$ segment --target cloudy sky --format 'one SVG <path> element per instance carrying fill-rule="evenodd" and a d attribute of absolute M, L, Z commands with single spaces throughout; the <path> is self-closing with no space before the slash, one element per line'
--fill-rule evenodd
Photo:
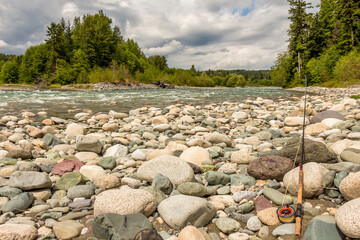
<path fill-rule="evenodd" d="M 75 16 L 81 16 L 87 13 L 93 14 L 102 9 L 106 15 L 113 19 L 113 24 L 119 26 L 124 37 L 135 39 L 146 55 L 153 55 L 157 54 L 167 56 L 169 67 L 190 68 L 193 63 L 198 70 L 217 69 L 269 69 L 273 64 L 277 54 L 287 49 L 287 30 L 289 26 L 287 0 L 0 0 L 0 53 L 23 54 L 28 47 L 43 42 L 46 37 L 46 27 L 52 22 L 58 22 L 63 17 L 72 21 Z M 307 0 L 315 6 L 321 0 Z"/>

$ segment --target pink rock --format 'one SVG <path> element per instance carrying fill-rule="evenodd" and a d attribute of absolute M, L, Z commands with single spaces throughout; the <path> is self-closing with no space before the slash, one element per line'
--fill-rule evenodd
<path fill-rule="evenodd" d="M 262 211 L 262 210 L 273 207 L 273 206 L 269 200 L 262 196 L 260 196 L 255 200 L 254 205 L 255 203 L 256 212 Z"/>
<path fill-rule="evenodd" d="M 53 168 L 51 172 L 56 175 L 58 175 L 62 176 L 66 173 L 72 172 L 75 171 L 79 171 L 80 169 L 84 164 L 84 163 L 80 161 L 70 160 L 64 160 L 63 162 L 56 164 Z"/>

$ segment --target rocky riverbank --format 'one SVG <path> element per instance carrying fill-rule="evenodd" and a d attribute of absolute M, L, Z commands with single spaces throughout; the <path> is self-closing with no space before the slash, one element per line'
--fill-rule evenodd
<path fill-rule="evenodd" d="M 303 118 L 302 99 L 295 97 L 291 100 L 249 99 L 243 102 L 212 104 L 203 107 L 178 104 L 163 108 L 143 107 L 124 113 L 112 111 L 105 113 L 94 113 L 90 111 L 73 112 L 74 118 L 64 119 L 48 116 L 46 112 L 35 113 L 23 111 L 17 116 L 2 116 L 0 120 L 0 239 L 150 239 L 209 240 L 226 239 L 231 240 L 254 239 L 294 239 L 295 224 L 281 224 L 275 213 L 279 205 L 296 203 L 298 171 L 294 163 L 300 161 L 299 144 Z M 360 101 L 348 97 L 359 92 L 342 91 L 336 92 L 329 91 L 325 94 L 308 96 L 304 175 L 304 210 L 302 232 L 302 239 L 343 239 L 345 235 L 350 238 L 360 238 L 360 222 L 353 219 L 360 219 Z M 43 121 L 37 123 L 33 118 L 41 116 Z"/>

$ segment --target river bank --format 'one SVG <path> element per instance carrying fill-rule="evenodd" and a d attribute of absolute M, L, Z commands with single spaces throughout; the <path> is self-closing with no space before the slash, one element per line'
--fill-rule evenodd
<path fill-rule="evenodd" d="M 72 239 L 105 238 L 125 236 L 132 240 L 141 229 L 155 229 L 153 239 L 187 240 L 192 239 L 253 239 L 294 239 L 294 224 L 281 224 L 276 215 L 276 208 L 283 204 L 295 204 L 297 192 L 297 169 L 293 169 L 293 162 L 300 157 L 296 155 L 302 128 L 302 96 L 295 95 L 286 99 L 281 97 L 275 99 L 252 97 L 236 102 L 225 101 L 203 105 L 193 105 L 177 102 L 164 107 L 150 107 L 144 106 L 126 111 L 97 111 L 62 109 L 72 115 L 68 118 L 54 117 L 46 112 L 19 111 L 19 115 L 6 114 L 0 118 L 0 204 L 2 212 L 0 219 L 0 233 L 1 237 L 18 236 L 23 239 L 47 238 Z M 304 167 L 304 213 L 302 229 L 302 239 L 342 239 L 344 233 L 349 237 L 359 238 L 360 225 L 351 219 L 360 219 L 360 109 L 360 101 L 347 97 L 355 91 L 334 91 L 308 96 L 306 131 L 306 155 Z M 146 239 L 144 230 L 136 239 Z M 126 222 L 123 226 L 112 222 Z"/>

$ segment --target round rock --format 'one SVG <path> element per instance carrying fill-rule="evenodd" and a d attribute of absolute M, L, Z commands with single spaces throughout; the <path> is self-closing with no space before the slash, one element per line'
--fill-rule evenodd
<path fill-rule="evenodd" d="M 336 222 L 337 225 L 340 229 L 347 237 L 356 238 L 360 238 L 360 223 L 359 219 L 360 215 L 360 198 L 358 198 L 350 201 L 341 206 L 337 211 L 335 216 Z"/>

